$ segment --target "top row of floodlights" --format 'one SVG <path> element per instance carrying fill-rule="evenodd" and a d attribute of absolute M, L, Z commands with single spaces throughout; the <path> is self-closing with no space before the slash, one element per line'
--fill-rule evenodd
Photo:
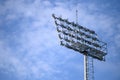
<path fill-rule="evenodd" d="M 56 26 L 57 26 L 58 35 L 60 39 L 60 43 L 61 45 L 74 50 L 83 54 L 83 55 L 87 55 L 99 60 L 104 61 L 105 59 L 105 55 L 107 55 L 107 45 L 106 43 L 99 40 L 96 33 L 95 32 L 95 31 L 89 29 L 82 26 L 78 24 L 73 22 L 69 22 L 68 19 L 64 19 L 60 17 L 56 17 L 55 14 L 52 14 L 53 19 L 54 18 Z"/>

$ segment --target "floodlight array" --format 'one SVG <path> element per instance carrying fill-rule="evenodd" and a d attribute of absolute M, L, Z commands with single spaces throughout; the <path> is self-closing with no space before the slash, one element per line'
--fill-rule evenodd
<path fill-rule="evenodd" d="M 60 17 L 56 17 L 54 14 L 52 15 L 55 20 L 55 23 L 57 27 L 57 30 L 59 34 L 58 34 L 60 39 L 61 45 L 74 50 L 79 52 L 85 55 L 87 55 L 92 56 L 92 57 L 100 60 L 104 60 L 104 57 L 107 53 L 107 44 L 99 40 L 96 33 L 94 32 L 96 31 L 91 30 L 80 25 L 73 22 L 69 22 L 67 19 L 63 19 Z M 87 54 L 83 53 L 86 51 L 87 51 Z"/>

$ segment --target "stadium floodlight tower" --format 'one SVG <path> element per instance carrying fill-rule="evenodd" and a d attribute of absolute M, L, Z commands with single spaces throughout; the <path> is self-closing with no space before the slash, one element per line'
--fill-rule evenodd
<path fill-rule="evenodd" d="M 57 31 L 58 31 L 58 35 L 60 40 L 60 43 L 61 45 L 73 50 L 78 52 L 84 55 L 84 80 L 94 80 L 94 71 L 93 62 L 93 58 L 96 59 L 100 60 L 101 61 L 105 61 L 105 55 L 107 55 L 107 45 L 106 43 L 99 40 L 96 33 L 95 32 L 95 31 L 89 29 L 78 24 L 76 19 L 76 23 L 68 21 L 68 19 L 64 19 L 60 17 L 55 16 L 55 14 L 52 14 L 53 19 L 54 18 Z"/>

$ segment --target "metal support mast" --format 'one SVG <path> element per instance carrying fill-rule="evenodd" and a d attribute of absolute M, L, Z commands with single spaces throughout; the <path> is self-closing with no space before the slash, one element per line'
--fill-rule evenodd
<path fill-rule="evenodd" d="M 78 10 L 76 10 L 76 24 L 78 24 Z"/>
<path fill-rule="evenodd" d="M 87 55 L 84 55 L 84 80 L 94 80 L 94 71 L 93 58 Z"/>

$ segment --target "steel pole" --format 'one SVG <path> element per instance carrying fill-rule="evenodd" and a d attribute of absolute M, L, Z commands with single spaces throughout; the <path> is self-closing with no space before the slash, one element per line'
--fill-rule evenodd
<path fill-rule="evenodd" d="M 88 80 L 87 67 L 88 66 L 87 63 L 87 55 L 84 55 L 84 80 Z"/>

